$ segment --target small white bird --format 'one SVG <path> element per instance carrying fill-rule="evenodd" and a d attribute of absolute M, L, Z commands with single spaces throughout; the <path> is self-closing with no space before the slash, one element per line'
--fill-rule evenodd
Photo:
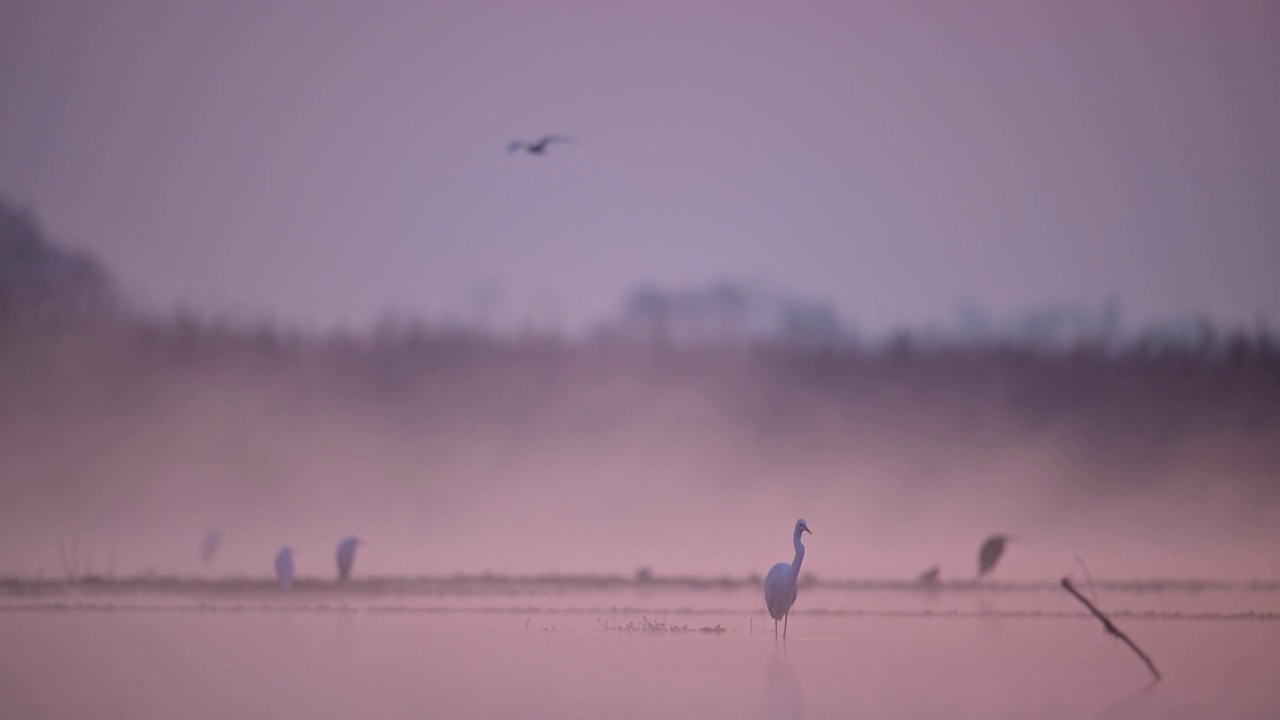
<path fill-rule="evenodd" d="M 336 554 L 336 559 L 340 581 L 348 580 L 353 566 L 356 549 L 358 544 L 362 542 L 358 537 L 353 536 L 349 536 L 340 541 L 337 547 Z"/>
<path fill-rule="evenodd" d="M 796 523 L 793 536 L 795 555 L 792 563 L 779 562 L 772 566 L 765 579 L 764 590 L 766 606 L 771 616 L 775 621 L 775 637 L 777 633 L 777 622 L 783 620 L 783 638 L 785 638 L 789 612 L 797 596 L 797 582 L 805 552 L 805 548 L 801 541 L 801 535 L 805 532 L 813 534 L 802 517 Z"/>
<path fill-rule="evenodd" d="M 289 546 L 283 546 L 276 555 L 274 564 L 278 581 L 283 589 L 287 591 L 291 589 L 294 577 L 294 572 L 293 549 Z"/>

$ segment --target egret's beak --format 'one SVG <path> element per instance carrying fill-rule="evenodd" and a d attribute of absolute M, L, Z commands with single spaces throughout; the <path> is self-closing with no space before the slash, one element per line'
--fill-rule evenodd
<path fill-rule="evenodd" d="M 807 532 L 811 534 L 813 534 L 811 530 L 810 530 L 808 526 L 805 526 L 802 531 L 803 532 Z"/>

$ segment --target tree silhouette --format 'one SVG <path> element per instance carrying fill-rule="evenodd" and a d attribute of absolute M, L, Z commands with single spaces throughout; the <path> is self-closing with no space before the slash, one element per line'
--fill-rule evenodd
<path fill-rule="evenodd" d="M 25 317 L 33 315 L 80 316 L 102 311 L 114 306 L 116 295 L 113 282 L 105 268 L 91 255 L 59 247 L 48 240 L 33 215 L 0 196 L 0 317 Z"/>

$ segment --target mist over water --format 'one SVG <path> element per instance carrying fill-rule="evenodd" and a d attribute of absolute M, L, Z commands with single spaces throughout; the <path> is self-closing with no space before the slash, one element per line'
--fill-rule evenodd
<path fill-rule="evenodd" d="M 1069 342 L 904 332 L 877 343 L 840 336 L 831 323 L 783 323 L 783 334 L 741 334 L 744 323 L 671 322 L 670 303 L 655 318 L 627 315 L 583 337 L 415 322 L 323 334 L 195 316 L 147 317 L 115 304 L 93 262 L 31 251 L 17 253 L 44 270 L 0 302 L 0 699 L 16 717 L 691 717 L 830 717 L 861 713 L 905 717 L 1267 717 L 1274 713 L 1280 598 L 1280 487 L 1280 351 L 1266 331 L 1200 329 L 1194 336 L 1086 334 Z M 791 530 L 798 516 L 812 529 L 785 640 L 774 640 L 760 580 L 773 563 L 792 559 Z M 1162 682 L 1056 583 L 1067 574 L 1155 659 Z M 996 532 L 1014 536 L 992 573 L 977 579 L 978 544 Z M 335 545 L 358 536 L 352 580 L 336 580 Z M 271 568 L 282 546 L 292 546 L 296 577 L 278 585 Z M 916 580 L 929 567 L 940 567 L 937 583 Z"/>
<path fill-rule="evenodd" d="M 1080 553 L 1098 575 L 1120 577 L 1269 578 L 1278 572 L 1277 473 L 1280 468 L 1280 415 L 1274 356 L 1262 344 L 1241 360 L 1187 350 L 1145 354 L 982 347 L 809 350 L 776 345 L 722 344 L 687 346 L 607 339 L 499 338 L 443 329 L 390 338 L 376 335 L 300 336 L 278 328 L 241 328 L 180 320 L 121 324 L 9 323 L 0 350 L 6 423 L 0 449 L 6 459 L 0 564 L 6 574 L 60 576 L 57 542 L 74 538 L 99 575 L 113 551 L 116 573 L 265 575 L 280 544 L 295 546 L 300 576 L 331 577 L 335 542 L 349 533 L 363 537 L 357 571 L 376 574 L 583 573 L 750 574 L 789 557 L 788 528 L 798 515 L 810 519 L 816 543 L 804 569 L 824 578 L 909 578 L 938 562 L 944 579 L 973 577 L 979 540 L 994 531 L 1018 535 L 999 570 L 1006 579 L 1046 579 L 1073 568 Z M 224 539 L 209 569 L 199 563 L 200 538 L 216 528 Z"/>

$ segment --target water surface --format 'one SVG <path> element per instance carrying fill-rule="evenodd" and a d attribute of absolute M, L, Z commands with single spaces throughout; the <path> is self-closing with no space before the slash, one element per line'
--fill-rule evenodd
<path fill-rule="evenodd" d="M 8 717 L 27 718 L 677 717 L 1130 718 L 1273 718 L 1280 715 L 1280 619 L 1275 588 L 1258 584 L 1134 586 L 1100 583 L 1100 602 L 1155 661 L 1165 678 L 1154 686 L 1144 664 L 1051 582 L 986 588 L 948 587 L 929 594 L 900 585 L 820 586 L 803 589 L 785 642 L 776 641 L 754 586 L 741 584 L 495 582 L 454 580 L 429 583 L 304 584 L 288 595 L 264 583 L 191 583 L 86 587 L 11 585 L 0 604 L 0 694 Z"/>

